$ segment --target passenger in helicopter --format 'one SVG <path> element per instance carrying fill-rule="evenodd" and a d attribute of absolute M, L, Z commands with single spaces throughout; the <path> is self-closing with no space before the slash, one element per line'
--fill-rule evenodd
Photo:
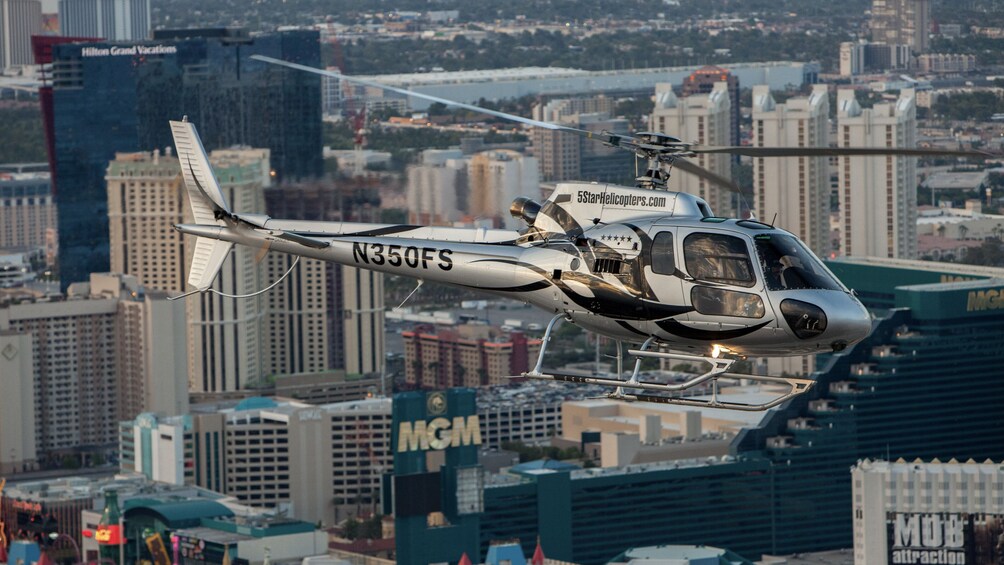
<path fill-rule="evenodd" d="M 798 257 L 791 255 L 784 255 L 779 259 L 779 263 L 782 267 L 780 271 L 780 280 L 781 284 L 784 289 L 802 289 L 810 287 L 803 275 L 805 269 L 801 261 Z"/>

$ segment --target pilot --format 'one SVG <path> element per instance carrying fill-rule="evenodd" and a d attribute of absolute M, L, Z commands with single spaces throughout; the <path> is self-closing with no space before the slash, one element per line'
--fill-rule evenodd
<path fill-rule="evenodd" d="M 801 273 L 803 267 L 800 259 L 792 255 L 784 255 L 778 260 L 781 266 L 780 275 L 781 286 L 786 289 L 792 289 L 805 288 L 805 280 Z"/>

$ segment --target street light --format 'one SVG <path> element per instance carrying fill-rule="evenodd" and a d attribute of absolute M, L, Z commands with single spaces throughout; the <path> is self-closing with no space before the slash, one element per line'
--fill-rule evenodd
<path fill-rule="evenodd" d="M 52 532 L 47 536 L 54 542 L 61 538 L 64 538 L 70 541 L 75 551 L 76 555 L 76 563 L 82 563 L 81 551 L 77 542 L 70 536 L 64 533 L 58 532 Z"/>

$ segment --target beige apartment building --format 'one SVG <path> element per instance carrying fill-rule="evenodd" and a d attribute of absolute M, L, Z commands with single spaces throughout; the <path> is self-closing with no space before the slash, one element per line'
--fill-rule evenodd
<path fill-rule="evenodd" d="M 424 328 L 403 332 L 405 351 L 405 380 L 410 384 L 424 388 L 444 388 L 456 386 L 475 387 L 506 383 L 509 376 L 518 375 L 528 370 L 530 361 L 536 359 L 541 343 L 539 339 L 529 339 L 519 331 L 504 336 L 486 326 L 460 326 L 454 330 Z"/>
<path fill-rule="evenodd" d="M 519 196 L 535 194 L 538 190 L 539 178 L 537 159 L 511 150 L 493 150 L 479 153 L 471 158 L 468 167 L 468 175 L 470 191 L 468 198 L 468 212 L 471 216 L 493 220 L 495 227 L 516 228 L 516 220 L 508 213 L 509 207 L 513 200 Z"/>
<path fill-rule="evenodd" d="M 182 184 L 179 160 L 168 152 L 163 156 L 156 150 L 149 153 L 119 153 L 109 165 L 106 175 L 109 211 L 111 269 L 134 275 L 144 286 L 174 293 L 186 291 L 187 268 L 195 246 L 172 227 L 190 218 L 191 213 Z M 248 382 L 261 378 L 265 369 L 263 346 L 264 297 L 236 300 L 206 293 L 187 298 L 189 388 L 194 391 L 217 392 L 236 390 Z M 241 149 L 213 151 L 210 159 L 225 196 L 233 210 L 264 210 L 264 188 L 269 182 L 269 150 Z M 231 254 L 230 263 L 221 272 L 213 285 L 218 291 L 234 295 L 253 293 L 263 286 L 264 272 L 255 258 L 256 251 L 238 245 Z"/>
<path fill-rule="evenodd" d="M 49 259 L 55 255 L 54 249 L 49 250 L 50 242 L 56 241 L 55 233 L 56 225 L 56 207 L 52 191 L 49 172 L 8 172 L 0 171 L 0 248 L 19 247 L 35 247 L 46 248 Z"/>
<path fill-rule="evenodd" d="M 671 84 L 661 83 L 656 85 L 655 104 L 649 123 L 651 131 L 661 132 L 702 145 L 726 146 L 730 144 L 731 136 L 732 113 L 728 82 L 716 82 L 708 94 L 696 94 L 679 99 L 673 91 Z M 668 190 L 688 193 L 705 199 L 717 216 L 734 217 L 736 210 L 732 200 L 732 191 L 709 183 L 703 179 L 677 170 L 672 175 L 668 183 Z M 731 178 L 731 157 L 727 154 L 703 154 L 692 158 L 693 162 L 710 171 L 726 178 Z"/>
<path fill-rule="evenodd" d="M 133 418 L 142 411 L 187 412 L 188 402 L 184 356 L 184 318 L 181 304 L 168 302 L 161 293 L 146 293 L 133 277 L 110 274 L 92 274 L 90 282 L 71 285 L 64 300 L 39 299 L 0 305 L 0 360 L 5 390 L 13 393 L 0 395 L 0 411 L 5 419 L 19 414 L 24 424 L 0 431 L 1 450 L 6 457 L 13 448 L 15 452 L 10 458 L 0 457 L 1 462 L 29 468 L 37 457 L 57 457 L 78 452 L 82 447 L 112 448 L 116 442 L 118 420 Z M 6 430 L 19 430 L 22 437 L 11 437 Z"/>
<path fill-rule="evenodd" d="M 767 158 L 753 158 L 754 210 L 761 221 L 769 222 L 795 234 L 818 255 L 825 255 L 831 248 L 829 228 L 830 188 L 829 162 L 826 157 Z M 755 85 L 753 89 L 753 129 L 752 144 L 756 147 L 828 147 L 829 117 L 827 85 L 815 85 L 810 96 L 792 98 L 781 104 L 776 103 L 767 85 Z"/>
<path fill-rule="evenodd" d="M 375 398 L 316 406 L 288 399 L 251 397 L 230 408 L 197 407 L 191 416 L 158 417 L 146 413 L 132 422 L 123 422 L 119 431 L 123 468 L 141 472 L 154 479 L 178 484 L 189 483 L 229 494 L 250 506 L 287 508 L 290 516 L 306 521 L 332 524 L 360 510 L 374 511 L 381 500 L 381 475 L 392 467 L 391 434 L 391 399 Z M 143 451 L 155 454 L 145 461 Z"/>
<path fill-rule="evenodd" d="M 228 295 L 248 295 L 256 292 L 290 272 L 278 287 L 262 295 L 237 300 L 209 292 L 187 298 L 189 389 L 199 393 L 231 393 L 247 387 L 263 385 L 267 376 L 322 371 L 338 367 L 340 359 L 349 373 L 380 372 L 383 366 L 383 298 L 382 276 L 349 268 L 335 270 L 317 259 L 302 259 L 294 267 L 294 256 L 236 245 L 212 287 Z M 157 152 L 121 153 L 109 165 L 106 176 L 109 205 L 111 264 L 114 270 L 135 275 L 143 285 L 176 294 L 187 290 L 187 265 L 194 250 L 193 241 L 172 228 L 175 224 L 190 220 L 190 211 L 177 157 Z M 244 148 L 212 151 L 210 161 L 232 210 L 260 213 L 266 210 L 265 189 L 271 185 L 269 150 Z M 342 332 L 339 344 L 327 338 L 332 324 L 351 326 L 351 331 Z M 338 310 L 329 302 L 339 292 L 344 299 Z M 336 346 L 344 349 L 346 356 L 334 359 Z"/>
<path fill-rule="evenodd" d="M 849 256 L 912 259 L 917 257 L 917 178 L 915 157 L 895 156 L 868 157 L 860 156 L 843 156 L 838 158 L 838 197 L 840 212 L 840 254 Z M 917 126 L 915 93 L 913 89 L 901 90 L 898 100 L 865 109 L 858 104 L 853 89 L 840 89 L 837 98 L 837 147 L 915 147 Z"/>

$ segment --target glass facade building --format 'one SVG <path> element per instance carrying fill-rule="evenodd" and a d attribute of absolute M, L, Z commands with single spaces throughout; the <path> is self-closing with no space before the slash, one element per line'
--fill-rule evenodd
<path fill-rule="evenodd" d="M 1004 381 L 1001 377 L 1004 350 L 1004 270 L 911 261 L 849 259 L 828 265 L 877 314 L 873 336 L 847 351 L 820 360 L 814 389 L 773 412 L 762 427 L 746 429 L 732 443 L 732 457 L 701 461 L 639 465 L 620 470 L 587 470 L 544 474 L 498 483 L 486 480 L 483 512 L 478 515 L 478 546 L 483 556 L 491 539 L 519 538 L 526 554 L 534 550 L 538 534 L 547 557 L 590 565 L 604 563 L 629 547 L 659 544 L 702 544 L 727 548 L 747 558 L 853 547 L 851 468 L 860 459 L 1004 460 Z M 457 559 L 470 540 L 454 547 Z"/>
<path fill-rule="evenodd" d="M 315 31 L 288 31 L 252 36 L 233 30 L 205 30 L 156 31 L 153 41 L 129 42 L 80 42 L 53 46 L 53 119 L 55 163 L 54 183 L 59 207 L 60 273 L 63 285 L 86 279 L 90 272 L 103 272 L 109 269 L 107 205 L 104 182 L 105 170 L 117 152 L 143 151 L 173 146 L 168 121 L 186 116 L 198 126 L 206 150 L 242 145 L 269 149 L 276 179 L 318 178 L 323 171 L 321 128 L 320 78 L 249 59 L 250 55 L 259 54 L 312 66 L 320 65 L 319 36 Z"/>

